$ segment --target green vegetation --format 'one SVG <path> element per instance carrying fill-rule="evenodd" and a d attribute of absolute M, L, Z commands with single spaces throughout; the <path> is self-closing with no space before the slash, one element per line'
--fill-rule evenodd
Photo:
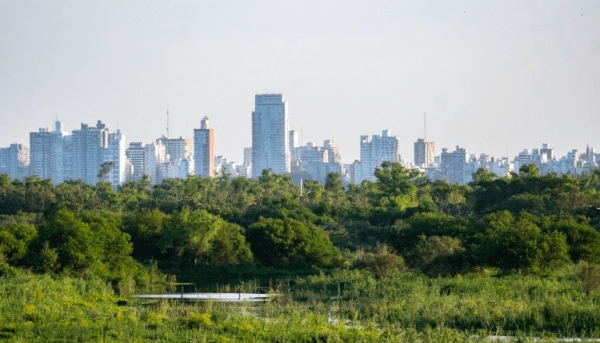
<path fill-rule="evenodd" d="M 103 180 L 94 187 L 75 180 L 56 185 L 33 176 L 22 182 L 0 174 L 0 337 L 15 341 L 191 341 L 289 341 L 293 342 L 334 341 L 479 341 L 492 334 L 535 336 L 600 336 L 600 265 L 600 170 L 581 176 L 540 175 L 535 166 L 523 166 L 521 173 L 501 178 L 482 169 L 476 173 L 470 185 L 460 186 L 441 181 L 432 182 L 419 173 L 393 163 L 385 163 L 376 172 L 377 181 L 344 187 L 339 175 L 330 173 L 324 185 L 307 180 L 302 195 L 289 176 L 265 171 L 259 180 L 230 177 L 171 179 L 153 187 L 147 178 L 115 188 Z M 164 301 L 146 302 L 127 297 L 133 292 L 166 286 L 174 280 L 194 283 L 201 289 L 269 290 L 282 295 L 265 304 L 244 306 L 212 303 L 187 304 Z"/>

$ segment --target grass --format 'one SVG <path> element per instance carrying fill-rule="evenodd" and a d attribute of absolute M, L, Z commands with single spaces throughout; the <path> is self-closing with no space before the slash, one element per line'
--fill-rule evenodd
<path fill-rule="evenodd" d="M 508 335 L 524 342 L 537 337 L 600 337 L 600 297 L 593 293 L 589 295 L 582 291 L 572 270 L 565 271 L 562 276 L 550 278 L 514 276 L 496 277 L 480 276 L 444 278 L 430 278 L 414 273 L 397 273 L 386 279 L 376 279 L 357 271 L 339 270 L 328 275 L 324 273 L 297 278 L 291 284 L 274 282 L 270 291 L 283 294 L 267 303 L 238 303 L 158 301 L 116 297 L 109 285 L 97 278 L 83 279 L 22 273 L 0 280 L 0 340 L 12 342 L 123 342 L 416 342 L 479 342 L 491 335 Z M 237 287 L 248 291 L 260 286 L 259 282 L 249 282 Z"/>

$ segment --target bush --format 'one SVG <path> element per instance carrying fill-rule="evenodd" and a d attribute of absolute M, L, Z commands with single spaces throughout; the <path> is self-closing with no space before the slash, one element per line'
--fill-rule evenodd
<path fill-rule="evenodd" d="M 418 269 L 425 274 L 432 277 L 441 276 L 454 275 L 463 269 L 462 257 L 465 251 L 459 239 L 446 236 L 431 236 L 429 237 L 421 236 L 419 242 L 413 251 L 409 254 L 411 266 Z"/>
<path fill-rule="evenodd" d="M 375 253 L 370 252 L 366 253 L 362 250 L 360 250 L 356 253 L 355 268 L 366 270 L 378 278 L 386 278 L 397 272 L 406 270 L 404 259 L 398 255 L 390 248 L 386 245 L 378 244 Z"/>
<path fill-rule="evenodd" d="M 580 283 L 582 288 L 582 291 L 588 295 L 596 290 L 600 285 L 600 266 L 595 264 L 591 264 L 585 261 L 580 261 L 577 266 L 577 272 L 576 276 Z"/>

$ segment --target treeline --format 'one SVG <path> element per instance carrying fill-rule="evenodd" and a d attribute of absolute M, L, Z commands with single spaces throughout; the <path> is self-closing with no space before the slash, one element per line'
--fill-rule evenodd
<path fill-rule="evenodd" d="M 0 273 L 10 273 L 13 268 L 25 268 L 39 273 L 94 274 L 116 282 L 127 279 L 142 283 L 153 277 L 148 265 L 164 269 L 210 266 L 262 266 L 288 269 L 353 267 L 367 269 L 382 277 L 396 270 L 410 268 L 432 276 L 457 274 L 491 266 L 507 272 L 549 273 L 564 265 L 581 261 L 600 263 L 600 170 L 580 176 L 540 175 L 535 165 L 524 166 L 518 174 L 500 178 L 482 169 L 477 172 L 472 183 L 463 186 L 442 181 L 432 182 L 421 174 L 396 163 L 384 163 L 375 173 L 377 180 L 344 187 L 339 174 L 329 174 L 324 185 L 310 179 L 304 182 L 302 193 L 289 176 L 265 171 L 259 179 L 234 178 L 224 175 L 214 178 L 169 179 L 153 187 L 148 179 L 127 182 L 115 190 L 107 181 L 92 186 L 79 181 L 68 181 L 56 186 L 49 180 L 31 177 L 23 181 L 9 179 L 7 175 L 0 175 Z"/>

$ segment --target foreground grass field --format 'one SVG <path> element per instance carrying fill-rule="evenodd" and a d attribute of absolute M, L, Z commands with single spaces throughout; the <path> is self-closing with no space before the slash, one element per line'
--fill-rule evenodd
<path fill-rule="evenodd" d="M 387 279 L 378 280 L 355 271 L 340 271 L 275 283 L 270 291 L 281 295 L 266 303 L 219 303 L 213 302 L 183 303 L 176 301 L 150 301 L 127 297 L 116 297 L 111 287 L 97 278 L 81 279 L 22 273 L 0 280 L 0 340 L 14 342 L 259 342 L 465 342 L 489 341 L 491 335 L 508 335 L 524 342 L 539 336 L 551 341 L 555 337 L 600 337 L 600 295 L 584 293 L 572 270 L 566 270 L 560 276 L 549 278 L 515 276 L 499 277 L 479 276 L 447 278 L 431 278 L 411 273 L 398 273 Z M 252 291 L 257 285 L 247 283 L 234 290 Z"/>

